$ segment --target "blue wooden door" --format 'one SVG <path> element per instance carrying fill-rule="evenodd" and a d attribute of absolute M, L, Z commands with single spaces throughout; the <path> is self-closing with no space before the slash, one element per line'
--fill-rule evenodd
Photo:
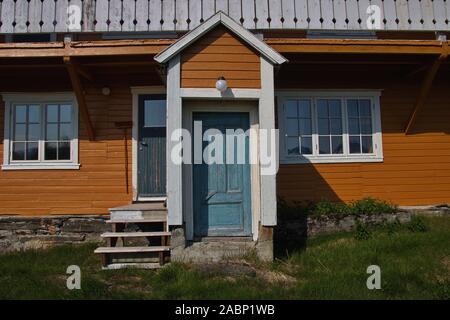
<path fill-rule="evenodd" d="M 165 196 L 166 192 L 166 99 L 165 95 L 141 95 L 139 98 L 139 122 L 138 161 L 138 194 L 140 198 Z"/>
<path fill-rule="evenodd" d="M 207 164 L 203 158 L 201 164 L 193 164 L 194 179 L 193 183 L 194 201 L 194 226 L 196 236 L 251 236 L 251 207 L 249 151 L 249 139 L 247 135 L 243 140 L 235 139 L 234 147 L 235 161 L 238 156 L 238 151 L 244 152 L 244 162 L 240 162 L 217 164 Z M 194 114 L 193 120 L 202 122 L 203 133 L 210 128 L 221 130 L 223 140 L 223 154 L 225 158 L 227 141 L 226 129 L 242 129 L 246 131 L 249 127 L 249 113 L 229 112 L 200 112 Z M 210 143 L 205 141 L 203 145 L 203 150 Z M 237 145 L 244 140 L 244 146 Z"/>

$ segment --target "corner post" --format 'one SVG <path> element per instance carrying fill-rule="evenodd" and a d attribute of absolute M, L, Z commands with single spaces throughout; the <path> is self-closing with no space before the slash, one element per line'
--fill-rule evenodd
<path fill-rule="evenodd" d="M 274 68 L 272 63 L 271 63 L 263 57 L 261 57 L 261 94 L 259 104 L 259 117 L 260 129 L 270 130 L 275 129 L 275 107 L 274 84 Z M 277 223 L 277 209 L 276 186 L 276 174 L 268 175 L 266 174 L 262 174 L 264 164 L 261 163 L 261 224 L 264 226 L 275 226 Z M 276 168 L 278 168 L 278 144 L 276 141 L 276 146 L 270 146 L 271 148 L 270 152 L 275 152 Z M 262 151 L 261 146 L 258 150 Z M 268 136 L 269 142 L 270 140 L 270 136 Z"/>
<path fill-rule="evenodd" d="M 167 198 L 168 220 L 168 225 L 182 225 L 183 221 L 182 212 L 182 164 L 175 164 L 171 159 L 171 151 L 178 142 L 171 141 L 171 136 L 174 131 L 182 128 L 182 101 L 180 93 L 180 78 L 181 74 L 180 69 L 180 55 L 177 55 L 169 61 L 167 77 L 167 147 L 166 153 L 167 173 Z"/>

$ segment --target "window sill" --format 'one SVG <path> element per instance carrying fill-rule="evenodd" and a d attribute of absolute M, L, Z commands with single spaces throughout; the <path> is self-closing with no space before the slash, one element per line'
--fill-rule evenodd
<path fill-rule="evenodd" d="M 12 164 L 4 165 L 2 166 L 2 170 L 53 170 L 77 170 L 81 167 L 80 166 L 79 164 L 67 163 L 57 163 L 45 164 L 41 163 L 37 164 L 33 164 L 27 163 L 29 164 Z"/>
<path fill-rule="evenodd" d="M 366 156 L 360 157 L 350 156 L 348 157 L 313 157 L 291 158 L 285 158 L 280 160 L 280 164 L 304 164 L 313 163 L 311 164 L 318 163 L 364 163 L 378 163 L 384 161 L 383 157 L 375 156 Z"/>

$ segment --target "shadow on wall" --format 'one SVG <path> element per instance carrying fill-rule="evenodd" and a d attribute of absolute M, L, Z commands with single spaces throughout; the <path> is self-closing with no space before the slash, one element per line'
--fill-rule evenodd
<path fill-rule="evenodd" d="M 345 202 L 333 189 L 329 182 L 324 178 L 324 174 L 316 169 L 316 166 L 310 163 L 300 164 L 281 165 L 277 178 L 277 185 L 279 198 L 278 205 L 277 225 L 274 230 L 274 256 L 280 258 L 285 258 L 295 251 L 300 251 L 306 249 L 306 244 L 308 236 L 307 219 L 307 208 L 313 204 L 321 200 L 326 200 L 334 202 Z M 347 180 L 349 188 L 354 188 L 355 182 Z M 337 166 L 330 164 L 321 166 Z"/>

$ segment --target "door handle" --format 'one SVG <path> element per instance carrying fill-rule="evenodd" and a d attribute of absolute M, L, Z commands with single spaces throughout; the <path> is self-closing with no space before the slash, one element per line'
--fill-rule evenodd
<path fill-rule="evenodd" d="M 219 192 L 215 191 L 211 191 L 213 192 L 208 193 L 205 199 L 204 198 L 204 202 L 206 202 Z"/>
<path fill-rule="evenodd" d="M 148 146 L 149 145 L 145 142 L 142 141 L 138 144 L 140 144 L 139 150 L 142 151 L 144 146 Z"/>

